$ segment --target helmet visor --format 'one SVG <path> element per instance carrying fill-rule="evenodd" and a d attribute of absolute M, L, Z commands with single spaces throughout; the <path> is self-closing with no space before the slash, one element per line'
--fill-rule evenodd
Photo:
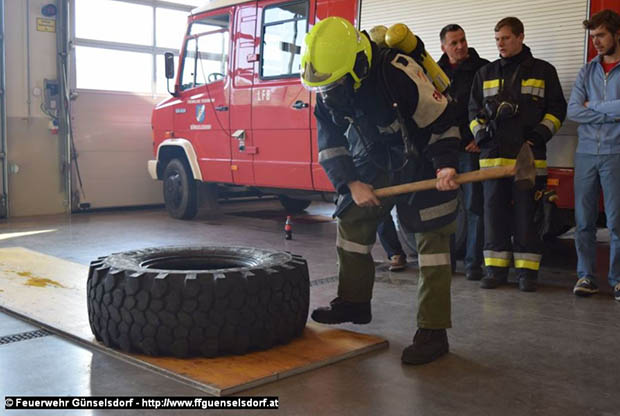
<path fill-rule="evenodd" d="M 307 90 L 313 91 L 319 94 L 323 95 L 329 92 L 334 90 L 339 87 L 344 86 L 347 82 L 347 77 L 345 76 L 337 80 L 328 84 L 323 85 L 319 86 L 309 87 L 311 86 L 306 86 Z"/>
<path fill-rule="evenodd" d="M 303 67 L 301 75 L 302 83 L 306 89 L 319 93 L 328 91 L 336 87 L 341 84 L 344 77 L 331 82 L 327 82 L 333 75 L 333 73 L 323 73 L 316 70 L 311 62 L 307 62 L 305 66 Z"/>

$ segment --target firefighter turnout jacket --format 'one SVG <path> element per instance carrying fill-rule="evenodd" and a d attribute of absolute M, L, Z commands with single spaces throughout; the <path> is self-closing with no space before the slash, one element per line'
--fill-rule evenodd
<path fill-rule="evenodd" d="M 337 208 L 338 228 L 336 247 L 338 255 L 338 297 L 350 302 L 371 302 L 376 267 L 370 253 L 375 242 L 378 223 L 388 217 L 395 202 L 400 222 L 409 230 L 416 232 L 419 270 L 417 323 L 420 328 L 451 328 L 450 284 L 451 280 L 450 236 L 454 231 L 458 202 L 455 191 L 430 190 L 383 200 L 381 206 L 361 207 L 353 202 L 347 183 L 357 180 L 379 187 L 421 179 L 435 178 L 437 169 L 457 166 L 458 146 L 458 128 L 453 123 L 447 99 L 437 91 L 415 59 L 396 50 L 380 48 L 372 44 L 372 60 L 369 74 L 354 93 L 350 108 L 329 108 L 319 97 L 315 109 L 318 132 L 319 160 L 331 181 L 340 194 Z M 408 163 L 404 165 L 404 153 L 408 147 Z"/>
<path fill-rule="evenodd" d="M 457 166 L 458 142 L 458 128 L 453 123 L 447 99 L 439 93 L 425 75 L 423 69 L 410 57 L 394 49 L 379 48 L 372 42 L 372 63 L 369 74 L 355 92 L 353 106 L 349 109 L 329 109 L 318 96 L 315 111 L 318 133 L 319 161 L 340 196 L 335 216 L 339 215 L 353 203 L 347 183 L 357 180 L 371 184 L 381 175 L 387 175 L 391 184 L 434 178 L 438 169 Z M 413 231 L 427 231 L 450 223 L 456 217 L 457 207 L 456 191 L 440 192 L 436 190 L 430 190 L 403 197 L 412 208 L 400 219 Z M 405 141 L 411 144 L 410 160 L 404 168 Z"/>
<path fill-rule="evenodd" d="M 450 63 L 448 55 L 444 53 L 437 63 L 450 79 L 450 86 L 448 91 L 454 102 L 455 108 L 454 116 L 456 122 L 459 127 L 460 135 L 461 150 L 464 151 L 466 145 L 468 145 L 474 138 L 469 128 L 469 120 L 468 107 L 471 88 L 476 72 L 482 67 L 490 62 L 480 56 L 474 48 L 468 48 L 468 58 L 455 67 Z"/>
<path fill-rule="evenodd" d="M 470 127 L 481 149 L 480 164 L 481 169 L 515 164 L 518 151 L 527 140 L 531 143 L 537 170 L 535 189 L 519 189 L 511 178 L 483 181 L 484 201 L 484 219 L 485 239 L 483 253 L 488 276 L 483 280 L 485 287 L 495 287 L 496 283 L 485 282 L 506 282 L 510 263 L 513 259 L 521 290 L 535 290 L 535 285 L 542 256 L 542 243 L 534 221 L 536 197 L 546 184 L 547 167 L 546 162 L 546 143 L 559 129 L 566 114 L 566 104 L 555 68 L 547 62 L 533 58 L 528 47 L 523 44 L 523 51 L 512 57 L 499 59 L 481 68 L 475 76 L 470 99 L 469 110 L 471 121 Z"/>
<path fill-rule="evenodd" d="M 529 140 L 533 143 L 532 151 L 536 160 L 537 174 L 546 176 L 546 144 L 559 129 L 566 116 L 566 103 L 555 68 L 547 62 L 533 57 L 528 46 L 523 45 L 523 51 L 512 57 L 499 59 L 481 68 L 474 78 L 469 105 L 470 128 L 481 149 L 480 164 L 481 168 L 509 165 L 513 165 L 522 144 Z"/>

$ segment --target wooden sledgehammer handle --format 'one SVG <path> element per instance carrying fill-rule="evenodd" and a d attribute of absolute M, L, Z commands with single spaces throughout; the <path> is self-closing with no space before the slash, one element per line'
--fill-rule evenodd
<path fill-rule="evenodd" d="M 490 179 L 495 179 L 513 176 L 515 175 L 515 166 L 501 166 L 499 167 L 478 170 L 456 175 L 455 182 L 459 184 L 483 181 Z M 376 196 L 380 198 L 402 194 L 426 190 L 433 189 L 436 187 L 437 179 L 430 179 L 421 181 L 381 188 L 374 191 Z"/>

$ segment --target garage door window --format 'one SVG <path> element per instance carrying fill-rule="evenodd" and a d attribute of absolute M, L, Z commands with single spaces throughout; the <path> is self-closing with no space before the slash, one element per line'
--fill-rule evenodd
<path fill-rule="evenodd" d="M 186 31 L 188 15 L 193 8 L 205 2 L 201 0 L 76 0 L 72 3 L 72 35 L 75 48 L 75 86 L 79 89 L 148 93 L 154 95 L 166 93 L 166 84 L 160 58 L 164 52 L 173 52 L 177 57 Z"/>
<path fill-rule="evenodd" d="M 156 10 L 156 28 L 157 26 L 156 41 L 157 47 L 167 48 L 168 49 L 179 49 L 182 44 L 187 24 L 187 13 L 188 12 L 157 7 Z"/>
<path fill-rule="evenodd" d="M 136 4 L 107 0 L 77 0 L 76 5 L 76 37 L 86 39 L 147 45 L 152 45 L 153 30 L 152 7 Z M 112 30 L 110 22 L 114 22 L 114 29 Z"/>
<path fill-rule="evenodd" d="M 113 91 L 123 91 L 147 93 L 151 91 L 151 80 L 149 75 L 152 70 L 152 60 L 150 54 L 118 50 L 94 48 L 78 46 L 75 50 L 76 58 L 76 81 L 79 88 Z M 139 68 L 139 70 L 130 70 L 130 68 Z"/>

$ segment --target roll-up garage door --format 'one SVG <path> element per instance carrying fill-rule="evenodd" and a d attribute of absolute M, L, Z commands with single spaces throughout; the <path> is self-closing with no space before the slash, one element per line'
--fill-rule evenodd
<path fill-rule="evenodd" d="M 161 182 L 152 180 L 147 171 L 147 161 L 153 158 L 151 120 L 151 113 L 155 103 L 169 97 L 164 76 L 164 52 L 170 51 L 177 55 L 187 26 L 187 18 L 192 8 L 205 2 L 202 0 L 71 0 L 71 29 L 73 46 L 72 61 L 72 88 L 76 94 L 72 109 L 74 139 L 83 188 L 77 188 L 77 181 L 73 182 L 75 195 L 79 195 L 79 203 L 86 203 L 92 208 L 100 208 L 158 204 L 163 202 Z"/>
<path fill-rule="evenodd" d="M 525 44 L 530 47 L 534 56 L 548 61 L 556 67 L 567 101 L 578 72 L 584 61 L 585 32 L 581 23 L 587 16 L 587 0 L 553 0 L 549 1 L 529 0 L 510 2 L 500 2 L 488 0 L 453 0 L 441 2 L 426 0 L 362 0 L 360 27 L 367 30 L 378 24 L 389 25 L 401 22 L 407 24 L 411 30 L 422 38 L 429 53 L 438 61 L 441 55 L 439 32 L 446 24 L 457 23 L 463 27 L 470 47 L 474 47 L 482 57 L 492 61 L 499 57 L 494 38 L 494 26 L 502 18 L 509 16 L 518 17 L 525 25 Z M 573 157 L 576 140 L 576 124 L 567 121 L 561 130 L 549 144 L 549 165 L 567 167 L 572 166 Z"/>

